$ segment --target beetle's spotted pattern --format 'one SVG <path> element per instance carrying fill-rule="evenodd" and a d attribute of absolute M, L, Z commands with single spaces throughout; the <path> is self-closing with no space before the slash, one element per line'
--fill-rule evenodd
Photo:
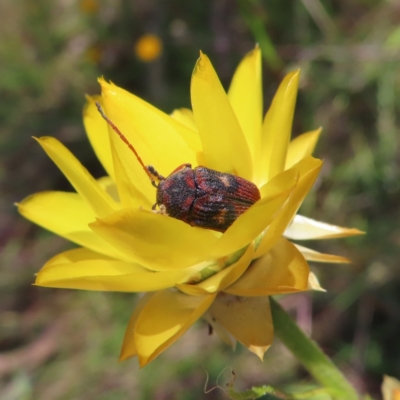
<path fill-rule="evenodd" d="M 157 201 L 156 205 L 165 207 L 167 214 L 172 217 L 183 221 L 191 225 L 223 232 L 243 213 L 260 198 L 259 190 L 253 183 L 237 176 L 220 172 L 203 167 L 197 167 L 192 169 L 190 164 L 184 164 L 175 170 L 166 178 L 161 177 L 157 190 Z"/>

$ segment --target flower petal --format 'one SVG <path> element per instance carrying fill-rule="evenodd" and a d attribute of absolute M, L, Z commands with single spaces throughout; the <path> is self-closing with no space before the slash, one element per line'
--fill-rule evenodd
<path fill-rule="evenodd" d="M 314 150 L 320 135 L 322 128 L 320 128 L 315 130 L 304 133 L 298 136 L 290 142 L 288 149 L 286 160 L 285 169 L 291 168 L 294 165 L 307 156 L 311 156 Z"/>
<path fill-rule="evenodd" d="M 161 175 L 168 175 L 180 165 L 186 163 L 197 164 L 197 153 L 201 152 L 201 144 L 197 134 L 178 121 L 139 98 L 120 88 L 101 79 L 102 93 L 105 110 L 107 115 L 136 150 L 146 165 L 152 164 Z M 110 132 L 117 183 L 124 206 L 137 206 L 138 191 L 144 191 L 141 201 L 149 199 L 145 206 L 149 206 L 155 197 L 155 192 L 147 175 L 133 153 L 117 134 Z M 120 171 L 118 176 L 117 167 Z"/>
<path fill-rule="evenodd" d="M 254 255 L 254 245 L 251 244 L 246 250 L 239 260 L 228 267 L 206 279 L 198 284 L 193 285 L 189 284 L 176 284 L 177 288 L 183 292 L 192 295 L 202 295 L 221 291 L 234 282 L 246 271 Z"/>
<path fill-rule="evenodd" d="M 212 331 L 215 331 L 221 340 L 223 341 L 234 350 L 236 346 L 236 340 L 221 324 L 217 321 L 213 320 L 212 315 L 211 316 L 207 310 L 203 316 L 203 317 L 208 323 L 211 327 Z"/>
<path fill-rule="evenodd" d="M 137 161 L 135 157 L 132 153 L 127 151 L 127 149 L 123 150 L 125 143 L 118 143 L 118 138 L 113 137 L 111 141 L 112 143 L 112 152 L 113 156 L 116 182 L 121 202 L 123 208 L 134 207 L 132 208 L 144 207 L 150 209 L 155 202 L 156 192 L 150 181 L 149 177 Z"/>
<path fill-rule="evenodd" d="M 42 138 L 36 139 L 48 155 L 63 173 L 72 185 L 81 196 L 94 211 L 98 217 L 102 217 L 110 214 L 121 207 L 104 191 L 98 183 L 68 149 L 60 143 L 57 139 L 50 137 L 40 137 Z"/>
<path fill-rule="evenodd" d="M 156 293 L 150 298 L 143 308 L 136 322 L 134 329 L 134 338 L 141 368 L 151 361 L 167 348 L 188 330 L 193 323 L 204 314 L 214 300 L 215 295 L 197 296 L 189 296 L 178 291 L 164 290 Z"/>
<path fill-rule="evenodd" d="M 145 293 L 139 300 L 131 317 L 128 324 L 124 337 L 119 360 L 122 361 L 127 359 L 131 357 L 137 356 L 137 351 L 135 342 L 134 337 L 134 329 L 138 318 L 140 314 L 144 307 L 150 299 L 155 293 Z"/>
<path fill-rule="evenodd" d="M 97 180 L 97 181 L 102 188 L 119 204 L 120 200 L 117 186 L 116 186 L 115 182 L 112 178 L 108 176 L 105 176 L 98 179 Z"/>
<path fill-rule="evenodd" d="M 271 344 L 273 339 L 273 325 L 269 301 L 269 297 L 240 297 L 228 295 L 220 293 L 211 306 L 208 311 L 212 318 L 220 324 L 239 341 L 262 360 L 265 352 Z"/>
<path fill-rule="evenodd" d="M 302 253 L 306 260 L 311 261 L 317 262 L 336 263 L 349 263 L 352 261 L 351 260 L 345 257 L 330 254 L 322 253 L 316 251 L 299 245 L 295 244 L 296 248 Z"/>
<path fill-rule="evenodd" d="M 87 135 L 97 157 L 100 161 L 105 169 L 108 175 L 115 179 L 113 162 L 108 127 L 106 122 L 100 114 L 96 106 L 95 102 L 99 102 L 103 107 L 101 96 L 86 96 L 87 102 L 83 111 L 83 121 Z"/>
<path fill-rule="evenodd" d="M 322 287 L 321 286 L 317 277 L 313 272 L 310 272 L 308 280 L 308 290 L 312 290 L 326 292 L 326 290 Z"/>
<path fill-rule="evenodd" d="M 194 116 L 201 140 L 205 159 L 205 166 L 212 169 L 219 171 L 238 175 L 248 180 L 252 180 L 252 165 L 250 153 L 246 140 L 227 96 L 211 63 L 208 57 L 201 53 L 193 72 L 191 83 L 191 97 Z"/>
<path fill-rule="evenodd" d="M 125 259 L 124 255 L 97 235 L 89 228 L 88 224 L 96 220 L 96 216 L 93 211 L 81 197 L 76 193 L 50 191 L 34 194 L 24 199 L 21 203 L 17 204 L 18 210 L 24 217 L 48 230 L 49 230 L 77 244 L 97 252 L 119 259 Z"/>
<path fill-rule="evenodd" d="M 253 160 L 253 170 L 257 168 L 260 158 L 262 117 L 263 109 L 262 84 L 261 51 L 258 46 L 254 50 L 248 53 L 243 59 L 236 70 L 231 83 L 228 94 L 229 99 L 245 137 Z"/>
<path fill-rule="evenodd" d="M 221 237 L 212 250 L 212 254 L 216 258 L 222 257 L 239 249 L 253 240 L 271 223 L 276 215 L 283 207 L 297 184 L 299 173 L 294 167 L 293 169 L 285 171 L 277 176 L 262 187 L 260 191 L 262 198 L 253 205 L 235 221 Z"/>
<path fill-rule="evenodd" d="M 99 82 L 102 88 L 102 94 L 105 107 L 115 123 L 121 124 L 120 129 L 128 139 L 132 138 L 136 149 L 144 160 L 150 162 L 154 160 L 160 163 L 160 167 L 168 171 L 172 171 L 178 165 L 184 163 L 195 163 L 196 159 L 196 153 L 202 150 L 200 140 L 198 136 L 192 129 L 188 129 L 185 125 L 138 97 L 113 84 L 100 79 Z M 169 157 L 164 157 L 167 150 Z M 145 153 L 140 152 L 142 146 Z M 151 131 L 151 135 L 147 134 Z"/>
<path fill-rule="evenodd" d="M 154 270 L 164 270 L 184 268 L 204 260 L 209 254 L 209 250 L 217 239 L 216 235 L 211 231 L 191 226 L 179 220 L 145 210 L 125 209 L 91 224 L 90 227 L 100 236 L 132 260 L 138 262 L 145 267 Z"/>
<path fill-rule="evenodd" d="M 307 240 L 318 239 L 316 240 L 325 239 L 337 238 L 360 235 L 365 233 L 355 228 L 346 228 L 333 225 L 311 219 L 297 214 L 290 225 L 286 229 L 284 235 L 289 238 L 295 240 Z"/>
<path fill-rule="evenodd" d="M 383 382 L 381 386 L 381 391 L 383 396 L 383 400 L 399 400 L 400 398 L 400 381 L 393 377 L 388 376 L 384 374 L 383 381 Z"/>
<path fill-rule="evenodd" d="M 187 127 L 195 132 L 198 132 L 197 126 L 196 126 L 192 110 L 185 108 L 179 108 L 181 109 L 176 109 L 172 112 L 171 117 L 175 119 L 186 126 Z"/>
<path fill-rule="evenodd" d="M 115 260 L 91 251 L 87 249 L 82 248 L 68 251 L 60 254 L 49 260 L 37 275 L 35 284 L 40 286 L 89 290 L 112 291 L 137 292 L 162 290 L 173 286 L 177 283 L 190 279 L 190 272 L 186 270 L 173 270 L 154 273 L 135 263 Z"/>
<path fill-rule="evenodd" d="M 225 290 L 225 292 L 239 296 L 266 296 L 300 291 L 307 289 L 308 285 L 309 267 L 305 259 L 299 250 L 290 242 L 282 237 L 278 242 L 268 253 L 254 261 L 244 274 L 232 285 Z"/>
<path fill-rule="evenodd" d="M 295 165 L 293 168 L 299 171 L 300 176 L 297 184 L 279 215 L 275 218 L 264 233 L 262 238 L 256 250 L 256 257 L 259 257 L 269 251 L 280 238 L 283 234 L 289 223 L 293 218 L 305 197 L 313 185 L 317 177 L 322 166 L 322 161 L 309 156 L 308 156 Z"/>
<path fill-rule="evenodd" d="M 261 159 L 265 163 L 259 165 L 259 174 L 261 177 L 259 184 L 263 184 L 284 170 L 291 133 L 292 125 L 300 72 L 297 70 L 286 75 L 279 87 L 274 97 L 271 105 L 265 117 L 262 129 L 262 140 Z"/>

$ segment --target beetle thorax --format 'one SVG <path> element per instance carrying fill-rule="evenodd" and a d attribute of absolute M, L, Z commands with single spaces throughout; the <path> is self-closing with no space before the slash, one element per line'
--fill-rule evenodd
<path fill-rule="evenodd" d="M 190 167 L 186 167 L 170 175 L 165 179 L 160 181 L 157 190 L 157 203 L 159 206 L 164 205 L 166 212 L 169 216 L 185 221 L 184 222 L 190 223 L 190 214 L 191 208 L 196 197 L 196 187 L 194 177 L 194 172 Z"/>

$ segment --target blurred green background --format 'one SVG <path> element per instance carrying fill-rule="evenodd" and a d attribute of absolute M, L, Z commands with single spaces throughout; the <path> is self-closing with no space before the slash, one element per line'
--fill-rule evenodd
<path fill-rule="evenodd" d="M 283 304 L 313 336 L 362 394 L 368 392 L 378 400 L 383 373 L 400 378 L 400 207 L 399 159 L 400 61 L 400 2 L 379 0 L 216 0 L 212 1 L 156 0 L 30 0 L 0 1 L 0 344 L 0 398 L 4 400 L 108 399 L 228 399 L 225 393 L 218 388 L 205 395 L 206 377 L 209 373 L 208 388 L 224 384 L 231 379 L 229 368 L 235 369 L 237 389 L 246 389 L 253 385 L 270 384 L 286 389 L 309 382 L 307 374 L 277 340 L 267 354 L 263 363 L 239 345 L 234 352 L 208 331 L 206 324 L 200 321 L 183 338 L 141 371 L 136 360 L 117 363 L 125 327 L 136 301 L 136 295 L 45 289 L 31 286 L 34 276 L 47 259 L 72 245 L 21 218 L 12 204 L 35 192 L 45 190 L 71 190 L 70 185 L 30 136 L 52 135 L 63 141 L 97 178 L 104 174 L 85 136 L 81 118 L 85 94 L 98 94 L 97 77 L 103 76 L 168 112 L 181 106 L 190 107 L 189 86 L 191 73 L 200 49 L 209 55 L 226 88 L 240 59 L 258 42 L 264 52 L 263 80 L 265 110 L 285 72 L 301 67 L 302 72 L 293 135 L 322 126 L 324 131 L 315 154 L 326 161 L 319 179 L 301 211 L 305 216 L 368 231 L 366 237 L 309 244 L 315 249 L 350 257 L 354 264 L 312 266 L 328 293 L 306 293 L 284 297 Z M 144 34 L 156 34 L 162 44 L 161 57 L 146 61 L 136 49 Z"/>

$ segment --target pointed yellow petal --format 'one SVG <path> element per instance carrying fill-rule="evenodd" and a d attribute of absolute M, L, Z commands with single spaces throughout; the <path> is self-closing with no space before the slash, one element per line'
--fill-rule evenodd
<path fill-rule="evenodd" d="M 138 264 L 129 262 L 117 261 L 86 249 L 75 249 L 60 254 L 49 260 L 37 275 L 35 284 L 40 286 L 89 290 L 112 291 L 137 292 L 153 291 L 165 289 L 173 286 L 178 282 L 184 281 L 190 279 L 190 272 L 185 270 L 174 270 L 155 273 L 144 268 Z"/>
<path fill-rule="evenodd" d="M 98 179 L 97 180 L 97 181 L 102 188 L 119 204 L 120 200 L 117 186 L 112 178 L 108 176 L 105 176 Z"/>
<path fill-rule="evenodd" d="M 119 205 L 103 190 L 97 182 L 67 148 L 60 143 L 57 139 L 50 137 L 44 137 L 36 139 L 48 155 L 63 173 L 75 189 L 99 217 L 105 216 L 110 214 L 117 209 L 119 209 Z"/>
<path fill-rule="evenodd" d="M 250 153 L 246 140 L 227 96 L 211 63 L 207 56 L 201 53 L 199 60 L 197 62 L 192 75 L 191 86 L 191 97 L 194 116 L 201 140 L 206 164 L 205 166 L 218 171 L 235 174 L 250 180 L 252 179 L 252 165 Z"/>
<path fill-rule="evenodd" d="M 247 54 L 241 62 L 236 70 L 231 83 L 228 94 L 229 99 L 246 139 L 253 161 L 253 169 L 258 166 L 260 154 L 261 142 L 261 133 L 263 106 L 262 87 L 261 50 L 257 47 Z"/>
<path fill-rule="evenodd" d="M 349 263 L 352 261 L 351 260 L 345 257 L 330 254 L 322 253 L 316 251 L 296 244 L 296 248 L 302 253 L 306 260 L 311 261 L 317 262 L 334 263 Z"/>
<path fill-rule="evenodd" d="M 150 299 L 143 308 L 136 322 L 134 329 L 134 338 L 139 359 L 140 366 L 142 367 L 151 361 L 167 348 L 188 330 L 193 323 L 204 314 L 214 300 L 215 295 L 197 296 L 190 296 L 177 291 L 167 290 L 156 292 Z"/>
<path fill-rule="evenodd" d="M 107 123 L 102 117 L 97 109 L 95 102 L 99 102 L 103 106 L 102 100 L 101 96 L 86 96 L 87 102 L 83 111 L 83 120 L 86 132 L 90 142 L 98 158 L 104 167 L 108 175 L 115 179 L 113 161 Z"/>
<path fill-rule="evenodd" d="M 99 82 L 102 88 L 102 94 L 105 108 L 109 116 L 127 138 L 134 146 L 144 161 L 149 163 L 155 159 L 163 169 L 172 171 L 177 165 L 185 163 L 195 163 L 196 159 L 196 153 L 201 151 L 201 144 L 198 136 L 193 130 L 189 129 L 183 124 L 155 107 L 136 96 L 113 84 L 100 79 Z M 169 157 L 164 157 L 167 150 Z M 144 153 L 140 152 L 143 146 Z"/>
<path fill-rule="evenodd" d="M 125 333 L 120 355 L 120 361 L 126 360 L 131 357 L 137 356 L 137 351 L 134 339 L 134 329 L 138 318 L 141 312 L 150 299 L 155 293 L 147 293 L 140 298 L 130 319 Z"/>
<path fill-rule="evenodd" d="M 263 163 L 259 165 L 259 174 L 261 177 L 259 184 L 263 184 L 279 173 L 283 171 L 286 163 L 287 152 L 291 134 L 294 111 L 297 94 L 300 71 L 298 70 L 288 74 L 281 83 L 274 97 L 271 105 L 265 117 L 262 129 L 262 140 L 261 159 Z"/>
<path fill-rule="evenodd" d="M 212 251 L 213 256 L 216 258 L 224 256 L 237 250 L 244 246 L 256 238 L 273 220 L 276 215 L 283 207 L 297 184 L 299 173 L 294 167 L 293 169 L 285 171 L 277 176 L 261 188 L 260 192 L 263 197 L 252 206 L 233 223 L 217 242 Z"/>
<path fill-rule="evenodd" d="M 284 235 L 289 238 L 295 240 L 305 240 L 318 239 L 316 240 L 325 239 L 338 238 L 352 236 L 364 234 L 365 233 L 355 228 L 346 228 L 333 225 L 311 219 L 300 215 L 296 215 L 292 222 L 285 231 Z"/>
<path fill-rule="evenodd" d="M 293 168 L 299 171 L 300 176 L 297 184 L 284 207 L 279 214 L 273 221 L 265 232 L 256 250 L 256 257 L 259 257 L 269 251 L 282 236 L 289 223 L 293 218 L 305 197 L 313 185 L 317 177 L 322 166 L 322 161 L 309 156 L 308 156 L 295 165 Z"/>
<path fill-rule="evenodd" d="M 210 315 L 208 311 L 203 315 L 203 317 L 208 323 L 211 327 L 213 331 L 215 331 L 221 340 L 223 341 L 234 350 L 236 346 L 236 340 L 221 324 L 217 321 L 213 320 L 212 315 Z"/>
<path fill-rule="evenodd" d="M 322 287 L 321 286 L 318 279 L 314 273 L 312 272 L 310 272 L 308 280 L 308 290 L 312 290 L 326 292 L 326 290 Z"/>
<path fill-rule="evenodd" d="M 320 135 L 322 128 L 307 132 L 300 135 L 290 142 L 287 154 L 285 169 L 290 168 L 302 159 L 307 156 L 311 156 L 314 150 Z"/>
<path fill-rule="evenodd" d="M 275 294 L 295 292 L 299 291 L 306 290 L 308 286 L 309 266 L 300 251 L 290 242 L 283 238 L 281 238 L 271 251 L 254 261 L 245 273 L 232 285 L 224 291 L 228 293 L 240 296 L 267 296 Z"/>
<path fill-rule="evenodd" d="M 115 178 L 123 208 L 130 207 L 144 207 L 150 209 L 155 200 L 155 190 L 151 183 L 149 178 L 138 161 L 135 155 L 121 139 L 111 128 L 107 127 L 110 139 Z M 103 81 L 100 82 L 108 89 L 103 89 L 103 104 L 108 116 L 139 153 L 143 157 L 145 156 L 141 154 L 134 137 L 128 137 L 128 133 L 124 130 L 126 125 L 123 126 L 111 116 L 107 110 L 107 105 L 112 102 L 114 96 L 107 96 L 109 85 Z M 157 160 L 149 160 L 143 159 L 147 166 Z M 109 100 L 105 102 L 104 98 Z"/>
<path fill-rule="evenodd" d="M 197 164 L 197 153 L 201 152 L 201 145 L 198 135 L 181 123 L 137 97 L 118 87 L 103 80 L 99 80 L 102 87 L 102 93 L 105 111 L 107 115 L 136 150 L 145 165 L 153 165 L 160 174 L 166 176 L 183 163 Z M 117 182 L 124 206 L 137 206 L 137 202 L 128 204 L 135 199 L 138 191 L 143 191 L 144 199 L 149 199 L 149 203 L 154 202 L 155 196 L 155 190 L 151 185 L 149 179 L 133 153 L 115 132 L 110 131 Z M 120 171 L 118 176 L 117 167 Z"/>
<path fill-rule="evenodd" d="M 217 239 L 215 233 L 208 230 L 193 227 L 179 220 L 149 211 L 126 209 L 115 213 L 108 217 L 89 225 L 96 233 L 131 259 L 152 270 L 164 270 L 184 268 L 204 260 L 209 256 L 209 250 Z"/>
<path fill-rule="evenodd" d="M 223 290 L 237 280 L 247 269 L 254 255 L 254 245 L 251 244 L 246 250 L 242 257 L 236 262 L 230 266 L 225 268 L 216 274 L 196 285 L 186 284 L 180 284 L 176 285 L 182 292 L 192 295 L 202 295 Z"/>
<path fill-rule="evenodd" d="M 141 207 L 150 209 L 155 202 L 156 192 L 148 176 L 137 161 L 133 153 L 127 150 L 127 146 L 121 141 L 123 140 L 118 141 L 118 138 L 113 137 L 111 141 L 112 143 L 112 152 L 114 161 L 115 177 L 121 202 L 123 208 L 136 208 Z"/>
<path fill-rule="evenodd" d="M 383 400 L 399 400 L 400 398 L 400 381 L 393 377 L 388 376 L 384 374 L 384 379 L 382 385 L 381 384 L 381 389 L 383 397 Z"/>
<path fill-rule="evenodd" d="M 95 221 L 96 217 L 93 211 L 81 197 L 77 193 L 61 192 L 50 192 L 38 193 L 25 198 L 21 203 L 17 204 L 18 210 L 24 217 L 48 230 L 49 230 L 77 244 L 97 252 L 119 259 L 125 259 L 125 256 L 98 236 L 89 228 L 88 224 Z"/>
<path fill-rule="evenodd" d="M 262 360 L 265 352 L 271 344 L 273 339 L 273 324 L 268 297 L 237 297 L 220 293 L 211 306 L 208 311 L 212 318 L 220 324 L 229 332 L 241 343 L 258 356 Z"/>
<path fill-rule="evenodd" d="M 95 259 L 102 260 L 114 260 L 113 258 L 99 253 L 86 248 L 78 248 L 70 250 L 58 254 L 50 259 L 42 268 L 42 270 L 51 267 L 64 264 L 71 264 L 82 261 Z"/>
<path fill-rule="evenodd" d="M 185 108 L 181 108 L 179 109 L 175 109 L 170 116 L 183 124 L 187 127 L 195 132 L 198 132 L 197 126 L 196 126 L 192 110 Z"/>

